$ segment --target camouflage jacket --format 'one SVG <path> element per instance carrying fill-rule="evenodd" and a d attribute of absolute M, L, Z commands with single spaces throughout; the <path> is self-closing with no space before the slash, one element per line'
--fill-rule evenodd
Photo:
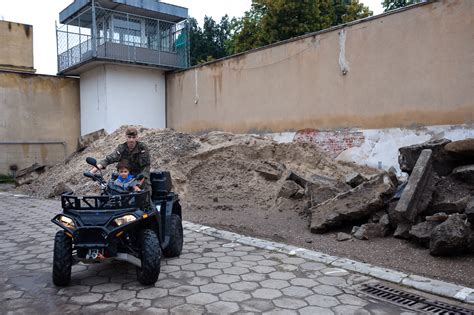
<path fill-rule="evenodd" d="M 130 173 L 135 176 L 142 174 L 145 176 L 147 183 L 150 183 L 150 154 L 147 146 L 142 142 L 138 141 L 134 149 L 130 151 L 128 147 L 126 142 L 121 144 L 116 148 L 114 152 L 106 156 L 105 159 L 99 162 L 104 168 L 113 163 L 120 162 L 126 162 L 130 167 Z"/>

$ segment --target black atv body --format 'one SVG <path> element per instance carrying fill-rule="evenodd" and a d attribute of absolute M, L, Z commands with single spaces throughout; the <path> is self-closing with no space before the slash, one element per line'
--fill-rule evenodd
<path fill-rule="evenodd" d="M 183 243 L 183 232 L 181 220 L 181 208 L 178 195 L 171 191 L 171 177 L 169 172 L 151 172 L 152 189 L 151 198 L 148 192 L 142 192 L 124 193 L 119 190 L 115 190 L 98 175 L 88 173 L 84 175 L 100 182 L 103 192 L 101 196 L 76 196 L 72 194 L 62 194 L 61 199 L 63 211 L 51 220 L 63 229 L 56 234 L 55 240 L 53 266 L 53 281 L 55 285 L 63 286 L 69 284 L 71 277 L 71 268 L 74 263 L 104 263 L 116 260 L 126 261 L 136 266 L 138 280 L 145 285 L 150 285 L 156 282 L 159 276 L 161 256 L 174 257 L 180 255 Z"/>

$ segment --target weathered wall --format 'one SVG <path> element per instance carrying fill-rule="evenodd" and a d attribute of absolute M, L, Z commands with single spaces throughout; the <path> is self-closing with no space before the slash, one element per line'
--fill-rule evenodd
<path fill-rule="evenodd" d="M 80 75 L 81 115 L 81 131 L 82 135 L 104 128 L 108 132 L 112 132 L 122 125 L 129 124 L 139 124 L 151 128 L 165 128 L 165 77 L 163 71 L 153 69 L 137 68 L 128 66 L 114 65 L 101 65 Z"/>
<path fill-rule="evenodd" d="M 459 124 L 457 125 L 444 125 L 403 128 L 369 129 L 345 129 L 327 130 L 305 129 L 294 132 L 272 133 L 264 134 L 264 136 L 271 138 L 278 142 L 283 143 L 295 141 L 309 142 L 315 144 L 322 150 L 326 152 L 335 159 L 388 170 L 389 168 L 394 167 L 401 176 L 401 172 L 398 162 L 399 148 L 406 146 L 422 143 L 429 140 L 445 138 L 454 141 L 469 138 L 474 138 L 474 124 Z"/>
<path fill-rule="evenodd" d="M 474 1 L 460 0 L 446 0 L 420 5 L 392 14 L 388 14 L 344 27 L 308 36 L 180 72 L 170 74 L 167 78 L 168 127 L 189 132 L 197 132 L 214 129 L 238 132 L 275 132 L 308 128 L 324 129 L 349 127 L 372 128 L 384 128 L 420 125 L 447 125 L 474 122 Z M 347 63 L 348 74 L 343 74 L 340 58 Z"/>
<path fill-rule="evenodd" d="M 8 175 L 10 165 L 16 165 L 21 169 L 29 166 L 36 162 L 42 164 L 52 164 L 63 160 L 66 156 L 75 151 L 77 144 L 77 139 L 80 135 L 80 129 L 79 80 L 75 79 L 41 75 L 0 71 L 0 173 Z"/>
<path fill-rule="evenodd" d="M 13 70 L 25 72 L 34 72 L 33 65 L 33 27 L 30 25 L 23 24 L 6 21 L 0 21 L 0 70 Z"/>

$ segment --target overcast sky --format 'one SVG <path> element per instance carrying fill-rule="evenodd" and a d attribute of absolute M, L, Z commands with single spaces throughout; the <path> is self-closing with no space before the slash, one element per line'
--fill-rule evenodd
<path fill-rule="evenodd" d="M 49 0 L 45 1 L 33 0 L 0 0 L 0 20 L 4 20 L 33 25 L 34 43 L 34 65 L 38 73 L 43 74 L 56 74 L 57 70 L 56 55 L 56 46 L 55 23 L 58 19 L 59 12 L 73 2 L 72 0 Z M 211 16 L 218 21 L 224 15 L 240 17 L 250 8 L 251 0 L 166 0 L 165 2 L 189 8 L 189 15 L 196 18 L 201 25 L 205 15 Z M 381 4 L 382 0 L 362 0 L 362 2 L 374 11 L 374 15 L 382 13 L 383 10 Z"/>

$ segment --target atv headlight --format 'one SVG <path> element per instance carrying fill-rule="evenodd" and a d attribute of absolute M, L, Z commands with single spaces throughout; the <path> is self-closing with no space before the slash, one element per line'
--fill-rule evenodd
<path fill-rule="evenodd" d="M 58 218 L 59 223 L 64 226 L 70 229 L 75 229 L 76 227 L 74 221 L 70 218 L 66 216 L 62 215 Z"/>
<path fill-rule="evenodd" d="M 113 223 L 114 222 L 117 226 L 120 226 L 124 224 L 132 222 L 136 220 L 136 217 L 132 215 L 128 214 L 130 215 L 125 215 L 121 217 L 114 219 Z"/>

